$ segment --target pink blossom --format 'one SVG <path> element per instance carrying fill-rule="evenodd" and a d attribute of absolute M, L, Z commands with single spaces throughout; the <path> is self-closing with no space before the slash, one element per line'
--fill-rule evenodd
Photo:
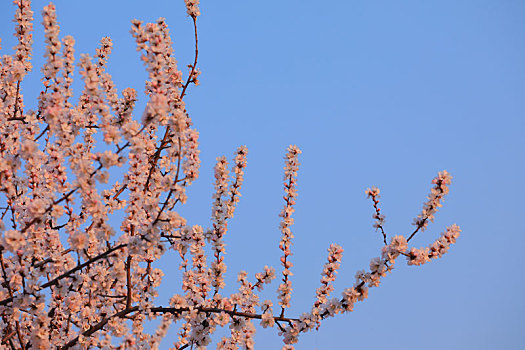
<path fill-rule="evenodd" d="M 194 18 L 195 18 L 200 15 L 199 4 L 200 0 L 184 0 L 186 5 L 188 15 Z"/>

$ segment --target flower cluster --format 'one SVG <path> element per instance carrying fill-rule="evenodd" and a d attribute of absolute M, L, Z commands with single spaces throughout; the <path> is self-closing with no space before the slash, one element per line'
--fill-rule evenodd
<path fill-rule="evenodd" d="M 187 10 L 187 14 L 192 17 L 195 18 L 200 15 L 199 2 L 201 0 L 184 0 L 186 5 Z"/>
<path fill-rule="evenodd" d="M 355 282 L 334 298 L 334 283 L 341 263 L 343 248 L 331 243 L 311 309 L 296 318 L 284 314 L 290 306 L 292 287 L 292 216 L 295 210 L 299 147 L 289 146 L 285 157 L 284 178 L 284 206 L 279 215 L 282 276 L 275 298 L 281 310 L 274 312 L 274 300 L 261 300 L 260 294 L 276 277 L 275 268 L 266 266 L 254 275 L 244 271 L 237 273 L 238 290 L 230 295 L 222 295 L 226 282 L 225 235 L 240 199 L 247 159 L 247 148 L 243 145 L 236 150 L 230 171 L 226 157 L 217 158 L 210 225 L 189 225 L 178 209 L 187 202 L 186 189 L 198 178 L 200 165 L 199 138 L 183 100 L 189 86 L 199 83 L 197 22 L 199 0 L 184 0 L 194 26 L 195 56 L 185 80 L 176 65 L 169 31 L 164 18 L 148 24 L 133 20 L 131 32 L 148 73 L 145 89 L 147 99 L 145 109 L 138 116 L 136 111 L 137 93 L 134 88 L 117 89 L 106 67 L 113 45 L 109 37 L 103 37 L 94 55 L 80 55 L 77 65 L 84 85 L 77 101 L 73 101 L 73 75 L 75 68 L 75 41 L 70 35 L 61 39 L 55 6 L 51 3 L 42 10 L 46 46 L 41 90 L 36 110 L 25 110 L 22 81 L 30 69 L 33 17 L 29 0 L 15 0 L 15 35 L 18 41 L 13 54 L 1 56 L 0 64 L 0 272 L 0 349 L 88 349 L 157 349 L 173 323 L 180 324 L 174 349 L 205 349 L 212 341 L 212 335 L 220 326 L 229 329 L 230 334 L 217 341 L 217 349 L 253 349 L 256 326 L 278 329 L 287 350 L 291 350 L 301 334 L 319 327 L 325 318 L 353 310 L 354 304 L 367 298 L 371 287 L 377 287 L 402 254 L 410 265 L 421 265 L 446 253 L 461 233 L 458 225 L 449 226 L 439 239 L 426 248 L 408 247 L 409 240 L 432 221 L 452 179 L 445 170 L 433 180 L 434 187 L 415 223 L 416 229 L 407 239 L 405 235 L 393 235 L 388 243 L 379 202 L 379 189 L 374 187 L 365 191 L 374 204 L 374 227 L 383 233 L 384 246 L 367 268 L 356 273 Z M 181 288 L 171 296 L 168 306 L 158 306 L 158 289 L 165 275 L 157 265 L 160 258 L 168 252 L 180 258 Z M 161 319 L 156 330 L 148 334 L 144 324 Z"/>
<path fill-rule="evenodd" d="M 293 265 L 288 258 L 292 255 L 291 250 L 291 241 L 294 236 L 290 228 L 295 220 L 291 217 L 294 211 L 295 199 L 297 196 L 297 191 L 295 186 L 298 168 L 299 167 L 298 156 L 301 152 L 297 145 L 289 146 L 285 159 L 284 175 L 285 205 L 279 215 L 282 219 L 280 225 L 282 235 L 279 247 L 283 252 L 281 259 L 281 263 L 284 268 L 282 272 L 283 276 L 282 283 L 279 285 L 278 292 L 279 303 L 282 308 L 281 314 L 284 314 L 284 309 L 290 306 L 292 288 L 292 284 L 289 278 L 292 274 L 290 269 Z"/>
<path fill-rule="evenodd" d="M 342 258 L 343 249 L 339 246 L 332 243 L 328 249 L 328 261 L 324 266 L 322 273 L 321 283 L 321 287 L 317 288 L 316 293 L 316 299 L 310 316 L 310 321 L 315 322 L 318 328 L 320 327 L 323 313 L 327 310 L 325 306 L 332 303 L 327 299 L 334 290 L 332 283 L 336 278 L 337 270 L 339 269 Z"/>
<path fill-rule="evenodd" d="M 11 68 L 11 81 L 19 81 L 23 79 L 27 72 L 29 72 L 32 68 L 30 61 L 32 43 L 33 17 L 33 13 L 31 9 L 29 0 L 19 0 L 14 2 L 17 7 L 14 23 L 16 23 L 15 30 L 15 35 L 18 40 L 18 44 L 14 47 L 15 53 L 13 60 L 13 64 Z"/>
<path fill-rule="evenodd" d="M 437 212 L 438 208 L 442 206 L 442 202 L 443 198 L 449 191 L 448 187 L 451 183 L 452 177 L 447 171 L 442 171 L 431 181 L 435 186 L 431 189 L 431 193 L 428 197 L 428 201 L 424 202 L 422 213 L 419 214 L 413 223 L 416 227 L 422 231 L 424 231 L 428 225 L 428 221 L 433 222 L 434 218 L 434 214 Z"/>
<path fill-rule="evenodd" d="M 435 258 L 439 258 L 449 250 L 451 244 L 456 243 L 456 240 L 459 236 L 461 231 L 458 225 L 454 225 L 447 227 L 446 231 L 441 234 L 440 238 L 433 243 L 429 246 L 425 248 L 411 248 L 407 255 L 407 260 L 409 265 L 416 265 L 418 266 L 430 261 Z"/>
<path fill-rule="evenodd" d="M 242 186 L 246 161 L 247 150 L 245 146 L 241 146 L 237 150 L 232 171 L 234 174 L 233 178 L 229 181 L 228 176 L 229 174 L 227 161 L 225 157 L 218 157 L 215 169 L 215 192 L 213 196 L 213 205 L 212 212 L 213 228 L 210 232 L 208 239 L 212 243 L 215 259 L 211 264 L 213 279 L 212 284 L 215 288 L 215 294 L 225 286 L 224 281 L 224 275 L 226 272 L 226 265 L 224 261 L 225 244 L 224 246 L 223 238 L 227 231 L 227 220 L 233 216 L 240 194 L 239 190 Z"/>
<path fill-rule="evenodd" d="M 244 179 L 244 169 L 246 168 L 247 164 L 246 158 L 248 150 L 245 146 L 240 146 L 237 150 L 234 162 L 235 164 L 232 170 L 234 174 L 230 188 L 229 193 L 229 199 L 227 202 L 227 217 L 232 219 L 236 206 L 240 199 L 240 190 L 242 186 Z"/>

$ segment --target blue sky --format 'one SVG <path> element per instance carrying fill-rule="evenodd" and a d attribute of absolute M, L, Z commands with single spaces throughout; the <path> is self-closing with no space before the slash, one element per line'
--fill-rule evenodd
<path fill-rule="evenodd" d="M 279 269 L 279 212 L 283 204 L 282 179 L 283 155 L 288 144 L 297 144 L 303 151 L 299 175 L 294 248 L 292 316 L 307 310 L 312 305 L 329 244 L 334 241 L 346 249 L 336 286 L 336 294 L 352 284 L 355 271 L 367 267 L 370 258 L 378 256 L 382 237 L 372 229 L 372 208 L 363 191 L 373 185 L 380 187 L 388 235 L 410 233 L 412 219 L 418 214 L 437 172 L 446 168 L 454 177 L 450 192 L 433 225 L 412 242 L 418 247 L 434 241 L 448 224 L 457 223 L 464 230 L 457 244 L 441 259 L 421 267 L 407 266 L 401 259 L 379 288 L 370 289 L 369 299 L 357 305 L 354 312 L 325 321 L 320 330 L 302 337 L 297 349 L 363 348 L 368 349 L 523 349 L 525 345 L 525 279 L 523 275 L 525 235 L 523 224 L 525 125 L 525 1 L 423 1 L 245 1 L 202 1 L 199 19 L 201 86 L 190 88 L 186 104 L 200 135 L 202 163 L 200 179 L 189 189 L 189 202 L 181 211 L 192 224 L 209 225 L 214 159 L 222 154 L 231 158 L 237 146 L 244 144 L 250 149 L 243 194 L 226 239 L 229 289 L 234 287 L 237 270 L 244 269 L 252 276 L 268 263 Z M 192 27 L 182 1 L 59 1 L 55 2 L 62 33 L 76 38 L 76 53 L 93 53 L 101 37 L 110 35 L 115 46 L 108 66 L 120 90 L 131 86 L 142 92 L 146 74 L 129 31 L 131 18 L 151 21 L 164 16 L 170 27 L 180 68 L 192 62 Z M 40 86 L 43 44 L 40 10 L 47 2 L 35 0 L 34 71 L 23 86 L 27 105 L 34 108 Z M 0 32 L 3 54 L 11 53 L 14 9 L 7 0 L 0 3 Z M 167 272 L 160 298 L 164 303 L 179 288 L 176 256 L 162 260 Z M 275 349 L 280 345 L 275 331 L 258 329 L 255 349 Z M 265 297 L 274 296 L 278 283 L 273 283 Z M 176 338 L 174 327 L 166 345 Z M 77 71 L 77 91 L 82 89 Z"/>

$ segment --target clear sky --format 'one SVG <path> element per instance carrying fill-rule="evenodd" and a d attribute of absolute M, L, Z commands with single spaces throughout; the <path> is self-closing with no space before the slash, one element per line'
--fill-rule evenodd
<path fill-rule="evenodd" d="M 297 144 L 302 150 L 295 226 L 292 316 L 310 309 L 330 242 L 341 244 L 346 251 L 336 285 L 336 294 L 353 283 L 355 271 L 367 267 L 370 259 L 379 255 L 381 237 L 372 227 L 372 206 L 365 196 L 366 187 L 380 186 L 388 235 L 409 233 L 437 172 L 446 168 L 454 177 L 451 191 L 432 226 L 412 242 L 418 247 L 432 243 L 448 224 L 457 223 L 464 230 L 459 240 L 443 258 L 421 267 L 407 266 L 401 258 L 379 288 L 370 289 L 369 299 L 356 305 L 355 311 L 324 322 L 319 331 L 303 335 L 297 349 L 525 349 L 525 265 L 524 191 L 522 183 L 525 176 L 525 2 L 521 0 L 420 1 L 276 0 L 254 1 L 238 0 L 202 1 L 199 19 L 201 86 L 190 88 L 186 102 L 200 136 L 202 163 L 200 179 L 189 189 L 189 203 L 181 210 L 191 224 L 210 225 L 214 158 L 223 154 L 231 158 L 236 147 L 244 144 L 250 149 L 242 197 L 227 236 L 228 288 L 234 288 L 236 272 L 243 268 L 252 276 L 268 263 L 280 271 L 278 214 L 283 204 L 282 178 L 283 156 L 288 144 Z M 146 75 L 129 31 L 131 18 L 153 21 L 162 15 L 170 26 L 180 68 L 192 62 L 192 23 L 186 15 L 183 1 L 60 0 L 55 2 L 63 36 L 70 33 L 76 40 L 76 53 L 93 53 L 101 37 L 111 36 L 115 47 L 108 66 L 120 90 L 131 86 L 142 92 Z M 34 71 L 22 86 L 28 106 L 35 107 L 40 84 L 44 34 L 40 24 L 35 25 Z M 9 0 L 0 2 L 0 32 L 3 53 L 11 53 L 14 9 Z M 159 302 L 164 305 L 180 281 L 177 256 L 166 257 L 161 264 L 167 270 Z M 258 329 L 255 349 L 278 349 L 280 338 L 271 330 Z M 41 23 L 40 10 L 48 2 L 34 1 L 36 23 Z M 171 329 L 165 348 L 176 338 L 176 328 Z M 264 297 L 275 296 L 276 281 Z"/>

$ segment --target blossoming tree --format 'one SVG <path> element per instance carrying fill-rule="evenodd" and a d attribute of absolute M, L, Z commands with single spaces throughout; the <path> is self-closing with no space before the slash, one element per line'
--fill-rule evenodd
<path fill-rule="evenodd" d="M 162 17 L 154 23 L 133 22 L 131 31 L 149 75 L 146 82 L 147 104 L 140 120 L 132 118 L 137 94 L 131 87 L 118 92 L 105 68 L 112 45 L 110 38 L 103 38 L 95 56 L 81 55 L 77 63 L 85 86 L 77 102 L 73 102 L 72 75 L 75 67 L 74 40 L 69 35 L 60 40 L 54 4 L 47 5 L 42 12 L 46 43 L 46 62 L 42 69 L 43 91 L 39 94 L 37 110 L 25 110 L 21 83 L 30 69 L 33 16 L 29 0 L 15 0 L 15 36 L 19 39 L 12 55 L 2 55 L 0 66 L 0 230 L 0 349 L 46 349 L 97 348 L 112 349 L 157 348 L 174 321 L 181 325 L 173 349 L 206 348 L 218 327 L 229 326 L 230 336 L 216 340 L 218 349 L 254 348 L 255 324 L 276 329 L 284 342 L 283 349 L 292 349 L 301 334 L 319 327 L 325 318 L 352 311 L 356 302 L 367 299 L 369 288 L 379 286 L 381 278 L 392 271 L 395 261 L 402 255 L 410 265 L 421 265 L 443 255 L 460 234 L 457 225 L 448 226 L 436 241 L 424 248 L 408 247 L 416 233 L 426 230 L 448 191 L 452 176 L 443 170 L 432 181 L 433 186 L 421 212 L 414 221 L 415 230 L 407 235 L 387 236 L 380 206 L 380 190 L 374 187 L 365 191 L 372 202 L 376 229 L 380 232 L 384 245 L 367 270 L 357 271 L 355 282 L 335 297 L 333 286 L 344 250 L 336 244 L 330 245 L 313 304 L 301 315 L 289 315 L 292 286 L 292 229 L 300 149 L 293 145 L 287 149 L 284 170 L 284 205 L 280 215 L 282 257 L 275 305 L 271 300 L 260 300 L 258 293 L 276 278 L 275 268 L 267 267 L 253 277 L 242 271 L 238 273 L 239 290 L 231 295 L 223 295 L 225 285 L 224 238 L 239 199 L 247 155 L 246 146 L 237 148 L 230 172 L 227 157 L 218 157 L 215 169 L 215 189 L 210 227 L 189 226 L 176 210 L 186 202 L 186 189 L 199 175 L 198 133 L 193 127 L 183 99 L 189 86 L 198 83 L 198 0 L 185 0 L 188 14 L 194 25 L 195 55 L 186 78 L 177 68 L 167 25 Z M 168 306 L 155 304 L 163 274 L 154 264 L 164 253 L 181 256 L 182 293 L 173 295 Z M 122 179 L 105 190 L 101 188 L 115 165 L 126 170 Z M 159 328 L 151 335 L 144 331 L 145 321 L 161 318 Z M 120 211 L 122 219 L 118 228 L 110 224 L 109 218 Z M 97 143 L 105 143 L 103 151 L 97 151 Z"/>

